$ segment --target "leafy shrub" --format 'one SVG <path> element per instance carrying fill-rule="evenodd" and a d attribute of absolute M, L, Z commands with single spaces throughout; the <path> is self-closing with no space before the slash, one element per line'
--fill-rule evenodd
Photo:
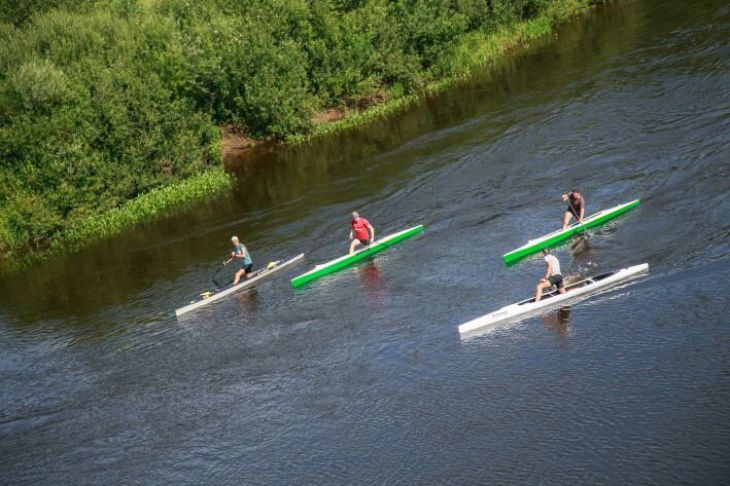
<path fill-rule="evenodd" d="M 395 100 L 391 108 L 374 109 L 360 117 L 361 121 L 409 103 L 423 87 L 468 69 L 467 42 L 509 25 L 578 4 L 587 5 L 591 0 L 7 0 L 0 3 L 0 253 L 28 245 L 38 249 L 60 240 L 60 234 L 125 205 L 131 200 L 189 178 L 200 177 L 221 162 L 219 125 L 233 123 L 254 138 L 296 139 L 313 131 L 312 116 L 319 110 L 339 104 L 357 105 L 362 98 L 387 93 Z M 114 221 L 133 221 L 119 217 Z"/>

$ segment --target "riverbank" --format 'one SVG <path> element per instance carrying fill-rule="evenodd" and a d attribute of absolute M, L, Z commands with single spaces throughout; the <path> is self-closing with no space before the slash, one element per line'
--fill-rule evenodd
<path fill-rule="evenodd" d="M 52 239 L 47 247 L 41 250 L 29 251 L 22 254 L 6 254 L 7 264 L 5 268 L 9 270 L 21 268 L 40 259 L 66 252 L 76 251 L 93 242 L 116 235 L 136 225 L 167 215 L 174 211 L 209 198 L 220 192 L 232 189 L 235 179 L 220 168 L 214 168 L 200 175 L 152 190 L 118 207 L 90 217 L 58 234 Z"/>
<path fill-rule="evenodd" d="M 501 59 L 515 48 L 527 47 L 530 42 L 551 33 L 556 26 L 571 18 L 590 10 L 591 4 L 577 0 L 555 1 L 540 17 L 500 28 L 496 33 L 488 34 L 479 31 L 469 35 L 454 48 L 452 55 L 453 74 L 442 79 L 427 83 L 419 92 L 409 95 L 383 100 L 362 110 L 341 108 L 329 111 L 338 111 L 341 116 L 335 117 L 330 116 L 325 122 L 316 124 L 310 135 L 295 135 L 286 140 L 290 143 L 299 143 L 364 125 L 372 121 L 395 114 L 427 96 L 437 94 L 470 77 L 477 71 L 487 68 Z"/>
<path fill-rule="evenodd" d="M 574 17 L 584 14 L 594 7 L 593 2 L 578 0 L 556 0 L 539 16 L 533 19 L 504 26 L 495 33 L 475 32 L 466 36 L 459 44 L 454 47 L 449 57 L 453 73 L 443 78 L 427 82 L 416 93 L 405 95 L 393 96 L 391 91 L 381 90 L 346 105 L 340 105 L 324 109 L 312 118 L 312 130 L 308 133 L 291 134 L 278 142 L 285 144 L 298 144 L 312 142 L 317 138 L 364 126 L 369 123 L 395 114 L 418 102 L 427 96 L 436 95 L 452 87 L 457 83 L 468 79 L 477 72 L 481 71 L 499 61 L 515 49 L 528 47 L 529 43 L 552 33 L 555 27 Z M 270 143 L 271 139 L 257 140 L 243 136 L 230 127 L 223 130 L 224 159 L 227 152 L 248 151 L 262 144 Z"/>
<path fill-rule="evenodd" d="M 326 2 L 316 8 L 283 1 L 278 7 L 262 1 L 247 10 L 210 0 L 183 11 L 150 1 L 114 7 L 111 12 L 93 2 L 85 8 L 66 7 L 27 16 L 0 29 L 0 65 L 8 74 L 0 80 L 5 96 L 0 107 L 0 135 L 6 165 L 0 169 L 0 253 L 5 260 L 30 261 L 45 255 L 78 249 L 85 243 L 105 238 L 187 202 L 201 199 L 233 186 L 222 170 L 221 153 L 250 150 L 265 143 L 301 144 L 386 117 L 446 89 L 508 54 L 511 50 L 550 33 L 554 26 L 590 8 L 591 0 L 571 0 L 507 2 L 487 1 L 455 6 L 445 1 L 427 5 L 369 0 L 352 7 Z"/>

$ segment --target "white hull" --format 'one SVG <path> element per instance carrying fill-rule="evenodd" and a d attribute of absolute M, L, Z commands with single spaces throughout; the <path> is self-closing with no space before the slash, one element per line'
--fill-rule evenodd
<path fill-rule="evenodd" d="M 202 299 L 180 308 L 175 311 L 177 317 L 214 302 L 254 284 L 261 279 L 286 267 L 302 259 L 305 255 L 302 253 L 289 260 L 279 263 L 271 269 L 264 269 L 254 276 L 236 285 L 225 289 L 211 295 L 207 298 Z"/>
<path fill-rule="evenodd" d="M 536 303 L 533 298 L 507 306 L 463 324 L 458 329 L 460 334 L 472 332 L 497 323 L 522 319 L 534 313 L 549 308 L 584 298 L 594 293 L 635 277 L 649 270 L 649 265 L 645 263 L 618 270 L 606 276 L 591 277 L 566 287 L 566 293 L 560 294 L 555 291 L 546 293 L 542 300 Z"/>

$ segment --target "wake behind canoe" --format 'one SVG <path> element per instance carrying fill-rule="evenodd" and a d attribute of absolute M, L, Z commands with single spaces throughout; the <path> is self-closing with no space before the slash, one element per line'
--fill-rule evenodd
<path fill-rule="evenodd" d="M 302 253 L 288 260 L 274 262 L 274 265 L 263 269 L 258 272 L 253 276 L 235 285 L 230 286 L 215 293 L 209 294 L 200 294 L 205 296 L 201 299 L 193 302 L 176 310 L 176 316 L 180 316 L 228 296 L 254 284 L 258 281 L 303 259 L 304 254 Z"/>
<path fill-rule="evenodd" d="M 346 267 L 358 261 L 362 260 L 423 231 L 423 225 L 419 225 L 414 227 L 392 234 L 375 241 L 367 246 L 356 252 L 316 266 L 310 271 L 298 276 L 291 280 L 292 287 L 299 287 L 311 281 Z"/>
<path fill-rule="evenodd" d="M 564 230 L 559 230 L 530 241 L 521 247 L 514 250 L 503 255 L 503 259 L 505 264 L 509 265 L 544 248 L 552 246 L 562 241 L 566 240 L 572 236 L 583 232 L 587 229 L 601 225 L 610 220 L 634 208 L 640 204 L 640 200 L 637 199 L 630 202 L 597 212 L 584 220 L 583 224 L 575 224 L 570 226 Z"/>

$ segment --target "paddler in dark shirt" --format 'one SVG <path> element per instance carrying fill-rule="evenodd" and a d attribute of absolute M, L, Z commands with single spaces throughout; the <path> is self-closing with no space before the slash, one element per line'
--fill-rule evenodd
<path fill-rule="evenodd" d="M 565 230 L 568 226 L 572 217 L 577 219 L 578 223 L 582 224 L 583 222 L 585 207 L 585 202 L 582 196 L 578 190 L 574 190 L 570 192 L 562 195 L 562 200 L 569 203 L 564 214 L 563 221 L 563 230 Z"/>

